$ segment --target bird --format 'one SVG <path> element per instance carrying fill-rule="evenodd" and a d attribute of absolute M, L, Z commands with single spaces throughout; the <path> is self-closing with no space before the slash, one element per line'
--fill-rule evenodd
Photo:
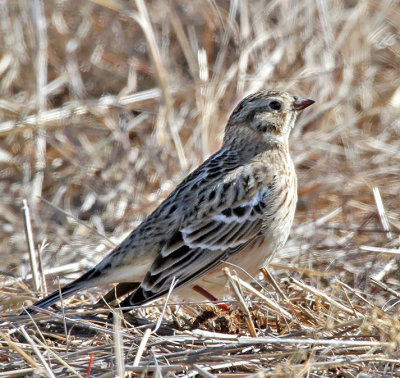
<path fill-rule="evenodd" d="M 143 305 L 167 295 L 172 285 L 178 298 L 193 300 L 197 295 L 204 299 L 216 299 L 227 293 L 226 277 L 223 271 L 226 262 L 239 267 L 238 274 L 247 280 L 258 273 L 284 245 L 289 235 L 294 217 L 297 199 L 297 178 L 294 165 L 289 152 L 289 136 L 299 112 L 316 102 L 278 90 L 261 90 L 246 97 L 235 107 L 226 124 L 223 141 L 220 149 L 186 177 L 152 213 L 100 262 L 77 279 L 25 309 L 28 314 L 35 314 L 38 308 L 47 308 L 60 300 L 60 293 L 64 299 L 87 288 L 118 283 L 104 298 L 108 303 L 126 296 L 118 305 L 125 307 Z"/>

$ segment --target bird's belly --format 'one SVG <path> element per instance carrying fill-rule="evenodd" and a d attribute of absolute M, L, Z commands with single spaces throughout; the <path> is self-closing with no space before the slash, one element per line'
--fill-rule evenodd
<path fill-rule="evenodd" d="M 177 290 L 176 294 L 180 300 L 195 302 L 205 300 L 204 296 L 193 290 L 193 286 L 197 285 L 218 299 L 224 299 L 231 294 L 226 274 L 224 272 L 224 267 L 228 268 L 242 279 L 246 281 L 250 281 L 258 275 L 260 269 L 268 264 L 275 253 L 285 242 L 288 236 L 280 234 L 278 238 L 276 235 L 267 235 L 256 240 L 245 248 L 230 258 L 225 262 L 223 262 L 206 274 L 187 286 Z"/>

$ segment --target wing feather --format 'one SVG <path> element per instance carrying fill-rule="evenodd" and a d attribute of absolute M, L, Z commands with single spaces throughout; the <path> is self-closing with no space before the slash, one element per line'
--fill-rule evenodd
<path fill-rule="evenodd" d="M 243 192 L 242 187 L 224 185 L 211 189 L 217 192 L 211 197 L 219 199 L 219 203 L 210 205 L 208 209 L 202 209 L 203 216 L 199 220 L 194 213 L 183 225 L 178 232 L 171 236 L 172 243 L 168 241 L 159 255 L 155 260 L 138 290 L 128 298 L 129 304 L 138 304 L 142 302 L 157 298 L 167 293 L 174 277 L 179 280 L 178 286 L 182 286 L 204 274 L 230 256 L 238 251 L 261 234 L 263 222 L 263 214 L 267 204 L 268 191 L 272 189 L 263 183 L 253 191 L 251 196 L 247 195 L 230 193 L 230 199 L 226 197 L 227 189 L 232 188 L 238 192 Z M 234 197 L 235 201 L 230 200 Z"/>

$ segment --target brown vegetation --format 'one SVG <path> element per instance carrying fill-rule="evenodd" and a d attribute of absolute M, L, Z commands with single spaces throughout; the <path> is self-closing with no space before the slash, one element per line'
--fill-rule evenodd
<path fill-rule="evenodd" d="M 0 265 L 2 280 L 0 295 L 0 376 L 32 375 L 34 371 L 44 376 L 111 376 L 147 372 L 175 376 L 250 374 L 261 371 L 268 376 L 355 376 L 360 372 L 372 376 L 398 376 L 400 372 L 399 269 L 400 217 L 400 5 L 389 1 L 265 1 L 115 0 L 72 1 L 6 0 L 0 5 Z M 158 333 L 146 331 L 147 325 L 133 327 L 134 318 L 111 326 L 80 318 L 73 318 L 73 314 L 84 315 L 83 305 L 94 304 L 106 289 L 98 288 L 71 298 L 66 307 L 75 307 L 64 319 L 61 312 L 51 310 L 36 316 L 34 320 L 18 316 L 21 308 L 46 293 L 43 276 L 50 290 L 73 279 L 102 258 L 112 246 L 137 225 L 185 175 L 218 147 L 226 120 L 235 103 L 247 93 L 266 88 L 281 89 L 316 100 L 316 104 L 301 116 L 290 140 L 299 178 L 299 203 L 291 239 L 270 266 L 274 284 L 260 278 L 261 287 L 242 288 L 246 303 L 230 302 L 230 313 L 208 303 L 168 307 Z M 35 292 L 30 268 L 22 207 L 25 198 L 30 208 L 33 242 L 41 257 L 36 280 L 39 290 Z M 135 314 L 156 322 L 162 314 L 162 304 L 143 308 Z"/>

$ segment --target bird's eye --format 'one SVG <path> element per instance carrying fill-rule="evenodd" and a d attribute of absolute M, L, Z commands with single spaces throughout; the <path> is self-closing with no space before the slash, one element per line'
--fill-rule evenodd
<path fill-rule="evenodd" d="M 269 105 L 270 108 L 274 110 L 280 110 L 282 106 L 280 102 L 276 101 L 271 101 Z"/>

